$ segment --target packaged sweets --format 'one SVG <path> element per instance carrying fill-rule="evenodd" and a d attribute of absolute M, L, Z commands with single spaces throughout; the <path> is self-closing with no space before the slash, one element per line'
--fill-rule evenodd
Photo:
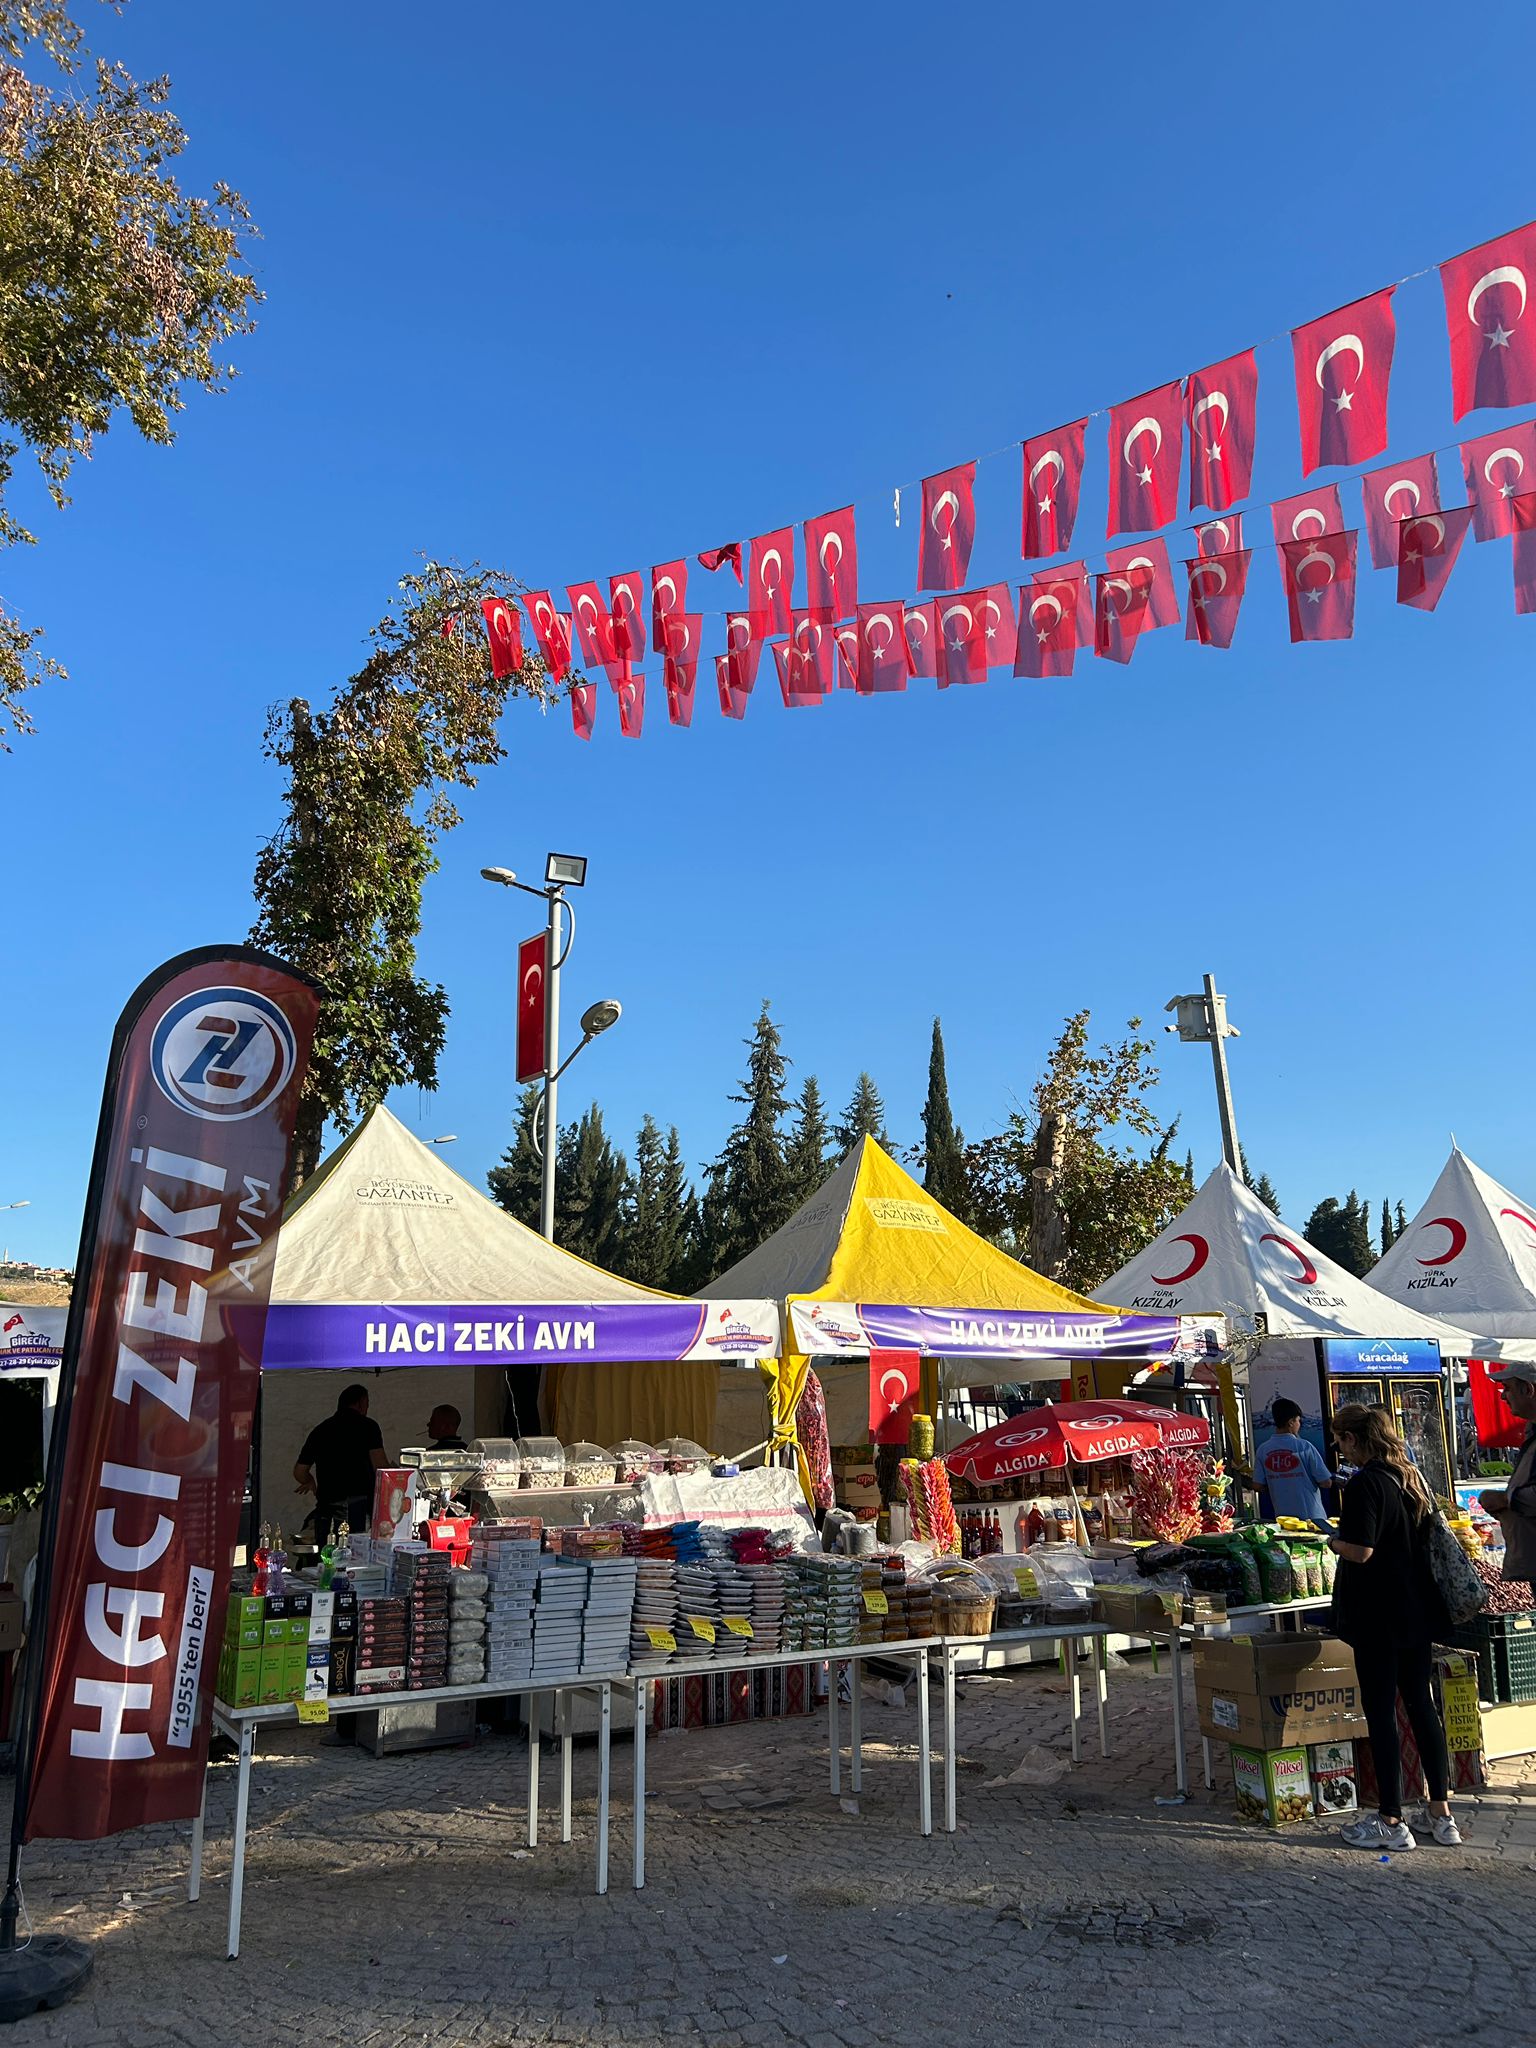
<path fill-rule="evenodd" d="M 1295 1583 L 1290 1554 L 1286 1546 L 1271 1534 L 1266 1534 L 1265 1540 L 1255 1546 L 1264 1601 L 1270 1603 L 1287 1603 L 1295 1597 Z"/>

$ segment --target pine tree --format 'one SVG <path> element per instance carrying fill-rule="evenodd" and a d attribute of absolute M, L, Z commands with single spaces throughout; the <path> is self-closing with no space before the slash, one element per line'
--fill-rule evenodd
<path fill-rule="evenodd" d="M 1380 1239 L 1381 1252 L 1384 1257 L 1394 1242 L 1394 1234 L 1389 1201 L 1384 1197 L 1381 1210 Z"/>
<path fill-rule="evenodd" d="M 1239 1143 L 1240 1177 L 1245 1185 L 1265 1207 L 1277 1216 L 1280 1212 L 1278 1196 L 1267 1174 L 1263 1173 L 1256 1177 L 1252 1174 L 1244 1147 Z"/>
<path fill-rule="evenodd" d="M 526 1085 L 519 1096 L 514 1140 L 503 1155 L 502 1162 L 488 1174 L 488 1186 L 493 1199 L 511 1216 L 537 1231 L 540 1225 L 542 1162 L 536 1142 L 542 1103 L 542 1082 Z"/>
<path fill-rule="evenodd" d="M 624 1155 L 615 1151 L 605 1132 L 601 1111 L 595 1104 L 585 1112 L 578 1123 L 561 1129 L 557 1153 L 556 1240 L 564 1249 L 611 1271 L 620 1252 L 629 1175 Z"/>
<path fill-rule="evenodd" d="M 970 1197 L 964 1157 L 964 1138 L 954 1123 L 948 1089 L 946 1062 L 940 1020 L 936 1017 L 933 1024 L 927 1094 L 922 1115 L 924 1142 L 924 1189 L 961 1221 L 969 1221 Z"/>
<path fill-rule="evenodd" d="M 868 1135 L 887 1149 L 891 1149 L 891 1141 L 885 1126 L 885 1112 L 882 1098 L 868 1072 L 861 1072 L 850 1100 L 834 1130 L 834 1136 L 840 1152 L 844 1155 Z"/>
<path fill-rule="evenodd" d="M 674 1219 L 669 1242 L 664 1240 L 665 1278 L 655 1283 L 677 1293 L 689 1293 L 711 1276 L 700 1268 L 700 1220 L 698 1199 L 688 1177 L 676 1125 L 669 1128 L 660 1177 L 662 1203 L 667 1214 Z"/>
<path fill-rule="evenodd" d="M 1327 1198 L 1316 1206 L 1305 1227 L 1304 1234 L 1308 1242 L 1350 1273 L 1362 1278 L 1375 1262 L 1376 1254 L 1371 1241 L 1369 1208 L 1352 1189 L 1347 1200 L 1342 1206 L 1336 1198 Z"/>
<path fill-rule="evenodd" d="M 786 1170 L 791 1189 L 792 1206 L 798 1206 L 816 1191 L 826 1174 L 826 1153 L 830 1135 L 817 1079 L 814 1075 L 807 1077 L 796 1104 L 796 1120 L 790 1136 L 786 1157 Z"/>
<path fill-rule="evenodd" d="M 728 1136 L 723 1150 L 711 1168 L 703 1207 L 704 1253 L 711 1274 L 724 1270 L 757 1246 L 790 1215 L 793 1204 L 780 1121 L 788 1106 L 784 1088 L 788 1064 L 781 1051 L 781 1041 L 765 998 L 752 1038 L 745 1041 L 750 1054 L 742 1092 L 728 1098 L 745 1106 L 745 1115 Z"/>
<path fill-rule="evenodd" d="M 688 1182 L 675 1126 L 665 1142 L 654 1119 L 647 1113 L 637 1136 L 634 1167 L 625 1191 L 619 1249 L 614 1270 L 643 1285 L 669 1291 L 684 1291 L 692 1276 L 693 1234 L 696 1222 L 696 1204 Z"/>
<path fill-rule="evenodd" d="M 1396 1205 L 1394 1227 L 1394 1243 L 1406 1235 L 1408 1224 L 1403 1203 L 1399 1201 Z"/>

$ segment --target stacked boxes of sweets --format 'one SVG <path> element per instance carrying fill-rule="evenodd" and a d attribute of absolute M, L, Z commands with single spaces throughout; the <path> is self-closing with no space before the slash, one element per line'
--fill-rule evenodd
<path fill-rule="evenodd" d="M 754 1630 L 749 1647 L 755 1655 L 770 1656 L 779 1652 L 786 1604 L 785 1568 L 781 1557 L 777 1554 L 768 1531 L 760 1528 L 748 1528 L 733 1532 L 728 1540 L 732 1558 L 750 1593 L 750 1605 L 745 1614 Z"/>
<path fill-rule="evenodd" d="M 636 1558 L 636 1584 L 629 1643 L 630 1665 L 667 1660 L 677 1654 L 678 1598 L 676 1561 L 651 1547 Z"/>
<path fill-rule="evenodd" d="M 579 1669 L 583 1675 L 601 1672 L 620 1672 L 627 1668 L 639 1559 L 626 1555 L 622 1528 L 613 1526 L 570 1528 L 551 1532 L 551 1547 L 563 1561 L 586 1571 L 586 1591 L 581 1613 L 582 1630 Z"/>
<path fill-rule="evenodd" d="M 541 1555 L 540 1522 L 481 1526 L 475 1531 L 469 1569 L 486 1579 L 486 1680 L 518 1685 L 530 1678 L 532 1669 L 534 1600 Z"/>
<path fill-rule="evenodd" d="M 922 1633 L 911 1625 L 910 1591 L 904 1558 L 894 1553 L 881 1560 L 882 1570 L 881 1588 L 886 1597 L 887 1610 L 882 1619 L 882 1638 L 888 1642 L 906 1641 Z"/>
<path fill-rule="evenodd" d="M 488 1575 L 472 1568 L 452 1570 L 449 1575 L 448 1642 L 447 1683 L 451 1686 L 481 1684 L 486 1679 L 486 1630 L 489 1611 L 486 1597 L 489 1590 Z"/>
<path fill-rule="evenodd" d="M 580 1667 L 584 1609 L 588 1593 L 589 1566 L 547 1555 L 538 1570 L 534 1596 L 532 1683 L 536 1688 L 542 1683 L 576 1676 Z"/>
<path fill-rule="evenodd" d="M 452 1567 L 448 1553 L 419 1543 L 397 1545 L 393 1562 L 394 1588 L 405 1600 L 407 1624 L 407 1688 L 413 1690 L 439 1689 L 446 1684 L 449 1646 L 449 1577 Z"/>
<path fill-rule="evenodd" d="M 395 1594 L 378 1595 L 358 1594 L 357 1599 L 356 1659 L 352 1690 L 359 1695 L 404 1690 L 407 1676 L 407 1627 L 405 1599 Z"/>

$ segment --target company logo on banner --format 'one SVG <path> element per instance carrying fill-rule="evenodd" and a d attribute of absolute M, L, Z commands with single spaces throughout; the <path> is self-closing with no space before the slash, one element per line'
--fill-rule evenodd
<path fill-rule="evenodd" d="M 245 1477 L 273 1242 L 286 1190 L 293 1128 L 318 1007 L 312 987 L 270 956 L 233 946 L 180 956 L 147 980 L 122 1013 L 112 1047 L 65 1350 L 61 1432 L 50 1467 L 38 1595 L 40 1642 L 30 1739 L 17 1768 L 25 1835 L 90 1840 L 145 1822 L 193 1818 L 201 1803 L 214 1656 Z M 244 1357 L 229 1312 L 238 1304 L 257 1343 Z"/>

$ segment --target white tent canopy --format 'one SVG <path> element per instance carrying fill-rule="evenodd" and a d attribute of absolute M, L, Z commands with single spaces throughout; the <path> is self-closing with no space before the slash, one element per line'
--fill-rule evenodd
<path fill-rule="evenodd" d="M 1396 1302 L 1336 1264 L 1280 1221 L 1224 1162 L 1207 1177 L 1186 1209 L 1141 1253 L 1101 1285 L 1094 1298 L 1141 1313 L 1190 1315 L 1238 1312 L 1265 1318 L 1270 1337 L 1434 1338 L 1458 1354 L 1476 1348 L 1464 1332 Z"/>
<path fill-rule="evenodd" d="M 1528 1363 L 1536 1361 L 1536 1209 L 1509 1192 L 1455 1146 L 1426 1200 L 1406 1230 L 1372 1271 L 1372 1284 L 1388 1296 L 1436 1319 L 1476 1331 L 1480 1340 L 1474 1354 Z"/>

